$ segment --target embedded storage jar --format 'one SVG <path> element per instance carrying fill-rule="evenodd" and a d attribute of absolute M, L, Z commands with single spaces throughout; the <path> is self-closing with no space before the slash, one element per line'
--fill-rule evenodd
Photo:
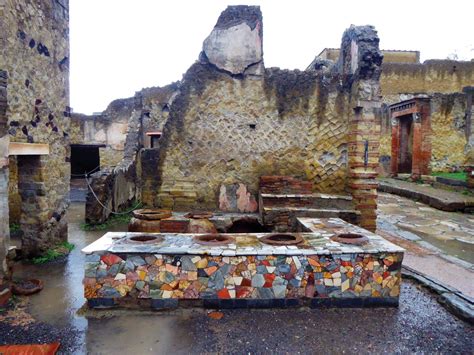
<path fill-rule="evenodd" d="M 129 223 L 128 228 L 128 232 L 139 232 L 160 233 L 160 220 L 168 218 L 172 216 L 172 212 L 168 210 L 158 209 L 140 209 L 132 212 L 133 216 Z"/>
<path fill-rule="evenodd" d="M 190 219 L 188 227 L 187 233 L 191 233 L 200 234 L 200 233 L 207 234 L 216 234 L 217 230 L 213 223 L 209 219 L 214 215 L 210 212 L 190 212 L 183 216 Z"/>

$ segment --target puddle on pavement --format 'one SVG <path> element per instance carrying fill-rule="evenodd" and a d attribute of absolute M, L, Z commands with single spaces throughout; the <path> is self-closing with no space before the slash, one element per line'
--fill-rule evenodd
<path fill-rule="evenodd" d="M 445 253 L 449 255 L 454 256 L 460 259 L 468 262 L 474 265 L 474 244 L 470 243 L 463 242 L 456 239 L 442 239 L 442 234 L 440 237 L 419 231 L 417 231 L 399 226 L 400 229 L 408 231 L 417 235 L 425 241 L 436 247 L 440 249 Z"/>
<path fill-rule="evenodd" d="M 106 231 L 84 231 L 79 227 L 84 220 L 84 203 L 72 203 L 68 212 L 69 230 L 69 241 L 76 246 L 70 254 L 66 261 L 41 265 L 23 264 L 19 263 L 15 265 L 14 276 L 19 278 L 28 277 L 38 278 L 44 281 L 44 289 L 39 293 L 30 297 L 29 308 L 32 315 L 38 320 L 58 326 L 72 326 L 80 331 L 83 338 L 79 340 L 83 347 L 79 352 L 86 353 L 121 353 L 126 349 L 127 353 L 144 353 L 144 349 L 148 349 L 150 353 L 161 352 L 185 345 L 174 327 L 173 335 L 170 333 L 171 323 L 175 323 L 181 319 L 182 315 L 165 316 L 160 314 L 146 316 L 138 315 L 132 315 L 113 317 L 106 319 L 89 319 L 76 314 L 77 310 L 81 308 L 85 302 L 82 283 L 84 256 L 79 250 L 102 236 Z M 110 228 L 111 231 L 127 231 L 127 224 L 119 224 Z"/>
<path fill-rule="evenodd" d="M 82 347 L 77 352 L 84 353 L 134 353 L 138 354 L 151 353 L 185 353 L 194 348 L 192 337 L 188 336 L 193 332 L 189 327 L 196 327 L 196 323 L 187 321 L 192 313 L 195 317 L 197 311 L 180 311 L 164 313 L 158 312 L 153 313 L 128 310 L 126 314 L 114 313 L 103 316 L 85 316 L 77 312 L 84 304 L 82 280 L 84 256 L 79 252 L 83 247 L 102 236 L 105 231 L 84 231 L 80 229 L 84 214 L 84 203 L 73 203 L 68 213 L 69 225 L 69 241 L 76 246 L 66 261 L 44 265 L 18 264 L 15 268 L 15 277 L 33 277 L 42 279 L 45 284 L 43 291 L 30 297 L 30 312 L 38 320 L 58 326 L 72 326 L 80 331 L 81 338 L 77 340 Z M 126 230 L 127 226 L 123 224 L 115 226 L 109 230 L 120 231 Z"/>

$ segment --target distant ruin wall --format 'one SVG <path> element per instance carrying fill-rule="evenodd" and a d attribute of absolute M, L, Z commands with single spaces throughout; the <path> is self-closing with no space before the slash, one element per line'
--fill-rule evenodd
<path fill-rule="evenodd" d="M 474 85 L 474 62 L 463 62 L 447 60 L 431 60 L 420 64 L 383 64 L 382 68 L 381 85 L 384 104 L 388 105 L 412 98 L 417 95 L 424 95 L 431 98 L 432 157 L 430 167 L 434 171 L 448 171 L 454 169 L 458 169 L 468 161 L 473 154 L 473 148 L 469 142 L 469 136 L 466 132 L 467 95 L 463 93 L 463 88 Z M 391 151 L 391 131 L 389 119 L 387 112 L 383 117 L 380 147 L 381 163 L 385 168 L 384 174 L 388 173 Z"/>
<path fill-rule="evenodd" d="M 141 133 L 138 140 L 143 147 L 149 145 L 149 139 L 146 135 L 146 131 L 161 131 L 169 115 L 169 107 L 177 87 L 175 83 L 162 88 L 158 87 L 144 89 L 136 93 L 134 97 L 115 100 L 100 114 L 88 115 L 73 113 L 71 118 L 70 139 L 71 144 L 86 145 L 104 145 L 100 150 L 100 169 L 110 169 L 119 165 L 125 157 L 127 135 L 129 121 L 133 115 L 139 112 L 140 117 Z"/>
<path fill-rule="evenodd" d="M 0 3 L 0 38 L 2 50 L 0 58 L 0 69 L 8 73 L 8 102 L 6 114 L 8 121 L 8 133 L 12 142 L 38 143 L 49 143 L 50 154 L 46 156 L 36 156 L 37 161 L 33 165 L 39 168 L 34 172 L 22 172 L 24 178 L 28 174 L 36 183 L 22 185 L 20 191 L 22 203 L 21 227 L 25 236 L 23 242 L 26 254 L 43 251 L 55 243 L 67 239 L 67 226 L 64 218 L 68 201 L 70 167 L 68 163 L 70 154 L 69 147 L 70 110 L 69 105 L 69 53 L 68 0 L 31 1 L 5 0 Z M 27 164 L 22 167 L 26 169 L 33 167 Z M 14 178 L 10 183 L 17 183 Z"/>
<path fill-rule="evenodd" d="M 419 63 L 420 59 L 420 51 L 398 50 L 381 50 L 383 57 L 383 63 Z M 340 48 L 325 48 L 316 58 L 337 62 L 340 54 Z"/>
<path fill-rule="evenodd" d="M 95 115 L 85 115 L 74 113 L 72 114 L 70 134 L 71 136 L 71 144 L 90 145 L 105 145 L 100 151 L 100 166 L 102 169 L 115 167 L 120 163 L 124 156 L 126 135 L 128 127 L 128 122 L 135 107 L 135 99 L 133 98 L 114 100 L 103 113 Z"/>
<path fill-rule="evenodd" d="M 464 87 L 474 85 L 474 61 L 466 62 L 447 60 L 429 60 L 421 64 L 385 63 L 382 66 L 381 87 L 383 96 L 407 93 L 452 93 L 461 92 Z"/>
<path fill-rule="evenodd" d="M 466 123 L 467 97 L 464 93 L 441 94 L 437 93 L 429 95 L 430 99 L 431 118 L 432 154 L 429 166 L 432 171 L 447 171 L 456 170 L 467 163 L 473 147 L 468 147 L 468 137 L 466 133 Z M 385 173 L 389 172 L 388 168 L 391 154 L 391 128 L 388 112 L 383 116 L 380 154 L 385 166 Z M 384 102 L 388 104 L 392 104 L 412 98 L 414 95 L 406 94 L 401 95 L 389 95 L 384 97 Z"/>

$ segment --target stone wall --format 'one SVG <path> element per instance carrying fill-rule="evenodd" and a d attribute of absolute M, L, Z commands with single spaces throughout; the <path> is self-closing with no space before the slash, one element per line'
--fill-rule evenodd
<path fill-rule="evenodd" d="M 139 113 L 140 117 L 141 133 L 138 141 L 142 145 L 149 146 L 150 138 L 146 136 L 146 132 L 153 131 L 161 131 L 169 115 L 169 108 L 177 87 L 175 83 L 162 88 L 160 87 L 146 88 L 136 93 L 133 97 L 115 100 L 100 114 L 88 115 L 73 112 L 71 119 L 70 140 L 71 144 L 82 145 L 104 145 L 100 149 L 100 169 L 111 169 L 119 165 L 125 156 L 128 127 L 129 121 L 133 115 Z"/>
<path fill-rule="evenodd" d="M 127 132 L 124 147 L 123 158 L 117 166 L 103 169 L 95 174 L 88 180 L 90 184 L 86 199 L 86 223 L 95 224 L 104 222 L 112 213 L 119 212 L 128 207 L 137 200 L 140 200 L 140 191 L 137 186 L 136 159 L 137 154 L 141 146 L 140 142 L 141 124 L 141 111 L 138 106 L 134 105 L 131 109 L 130 117 L 127 123 Z"/>
<path fill-rule="evenodd" d="M 142 137 L 141 137 L 144 147 L 149 148 L 151 145 L 150 137 L 146 135 L 149 132 L 162 132 L 164 126 L 169 116 L 170 107 L 178 92 L 178 83 L 175 83 L 162 87 L 145 88 L 135 95 L 140 99 L 142 112 Z"/>
<path fill-rule="evenodd" d="M 461 92 L 457 93 L 432 93 L 424 96 L 430 98 L 430 110 L 432 153 L 429 166 L 432 171 L 447 171 L 456 170 L 468 163 L 474 153 L 472 143 L 469 145 L 469 138 L 472 132 L 466 132 L 472 130 L 467 126 L 468 95 Z M 380 144 L 380 154 L 385 175 L 390 171 L 386 168 L 390 165 L 391 147 L 391 130 L 388 109 L 382 117 L 382 132 Z M 384 95 L 383 100 L 386 105 L 392 104 L 419 96 L 414 94 Z"/>
<path fill-rule="evenodd" d="M 431 98 L 431 113 L 432 153 L 430 167 L 432 171 L 445 171 L 456 170 L 469 161 L 474 153 L 473 147 L 469 142 L 470 132 L 465 131 L 468 127 L 466 120 L 468 108 L 467 102 L 469 98 L 463 92 L 463 88 L 474 85 L 474 61 L 466 62 L 447 60 L 429 60 L 421 64 L 405 64 L 385 63 L 382 67 L 381 86 L 385 111 L 382 122 L 382 132 L 380 144 L 380 155 L 384 174 L 388 173 L 387 168 L 390 164 L 391 146 L 391 131 L 387 109 L 388 105 L 416 97 L 422 96 Z"/>
<path fill-rule="evenodd" d="M 116 100 L 100 115 L 90 116 L 73 114 L 73 134 L 72 141 L 76 144 L 104 144 L 105 148 L 100 148 L 101 171 L 93 175 L 90 180 L 91 187 L 96 195 L 88 191 L 86 206 L 86 222 L 93 224 L 102 223 L 113 213 L 119 213 L 141 199 L 141 190 L 140 186 L 141 174 L 141 163 L 136 158 L 141 148 L 150 146 L 150 137 L 145 134 L 149 132 L 161 131 L 169 115 L 169 108 L 178 89 L 175 83 L 162 88 L 156 87 L 143 89 L 132 98 Z M 117 135 L 117 126 L 126 131 Z"/>
<path fill-rule="evenodd" d="M 151 195 L 143 194 L 144 202 L 174 208 L 189 208 L 197 204 L 205 208 L 216 208 L 216 197 L 221 185 L 244 183 L 255 194 L 258 188 L 258 177 L 262 175 L 290 175 L 315 181 L 317 191 L 340 192 L 345 188 L 347 152 L 346 141 L 347 127 L 344 123 L 347 118 L 347 97 L 335 81 L 329 81 L 315 73 L 281 71 L 277 69 L 267 69 L 259 79 L 239 79 L 218 71 L 206 64 L 196 63 L 186 74 L 181 90 L 187 92 L 177 97 L 171 108 L 170 119 L 165 126 L 163 140 L 160 151 L 164 152 L 159 164 L 152 177 Z M 161 183 L 158 194 L 154 193 L 153 184 L 158 184 L 161 176 Z"/>
<path fill-rule="evenodd" d="M 70 167 L 68 163 L 70 154 L 69 147 L 70 110 L 69 106 L 69 51 L 68 0 L 31 1 L 5 0 L 0 3 L 0 30 L 2 53 L 0 60 L 0 69 L 8 73 L 8 104 L 6 114 L 9 126 L 8 133 L 12 142 L 38 143 L 49 143 L 50 155 L 37 157 L 39 162 L 30 175 L 42 180 L 34 181 L 43 185 L 37 189 L 30 189 L 21 195 L 22 205 L 26 202 L 32 210 L 22 209 L 21 227 L 25 235 L 25 254 L 36 254 L 43 251 L 56 241 L 67 238 L 66 223 L 64 217 L 68 203 Z M 19 170 L 18 175 L 31 173 Z M 32 166 L 27 164 L 22 166 L 29 170 Z"/>
<path fill-rule="evenodd" d="M 467 101 L 467 96 L 462 94 L 464 87 L 474 86 L 474 61 L 432 60 L 428 60 L 423 63 L 419 63 L 419 52 L 413 51 L 382 51 L 384 58 L 380 80 L 381 93 L 383 97 L 382 132 L 380 142 L 381 167 L 380 172 L 385 175 L 389 173 L 391 149 L 391 130 L 388 109 L 389 105 L 421 95 L 432 97 L 431 110 L 433 148 L 430 167 L 435 171 L 447 171 L 458 168 L 473 159 L 474 152 L 473 145 L 469 140 L 472 133 L 466 121 L 468 108 Z M 328 66 L 339 58 L 340 49 L 327 48 L 318 55 L 308 68 Z"/>
<path fill-rule="evenodd" d="M 420 63 L 420 51 L 396 50 L 381 50 L 384 58 L 383 63 Z M 317 59 L 330 60 L 337 63 L 340 53 L 340 48 L 325 48 L 321 53 L 316 56 L 315 60 L 317 63 Z"/>
<path fill-rule="evenodd" d="M 9 139 L 6 113 L 7 107 L 7 72 L 0 70 L 0 287 L 2 284 L 3 278 L 8 274 L 8 270 L 6 262 L 6 257 L 8 249 L 9 240 L 8 195 L 8 177 L 9 173 L 8 168 L 8 151 Z"/>
<path fill-rule="evenodd" d="M 365 178 L 372 180 L 376 174 L 372 169 L 378 165 L 378 131 L 381 127 L 375 123 L 377 102 L 379 96 L 378 81 L 382 56 L 378 48 L 378 39 L 375 30 L 353 27 L 344 35 L 352 38 L 343 46 L 350 45 L 336 70 L 289 71 L 276 68 L 264 69 L 262 53 L 262 18 L 258 7 L 232 6 L 222 13 L 214 29 L 204 43 L 200 59 L 185 74 L 173 101 L 158 149 L 145 151 L 142 155 L 142 199 L 145 204 L 178 210 L 195 209 L 217 209 L 220 186 L 243 183 L 254 196 L 258 190 L 258 178 L 263 175 L 285 175 L 311 181 L 315 191 L 330 193 L 365 190 L 369 184 L 370 203 L 360 193 L 356 199 L 356 208 L 373 211 L 365 216 L 372 221 L 367 227 L 371 228 L 375 218 L 373 214 L 375 189 Z M 364 161 L 364 141 L 369 139 L 369 161 Z M 359 175 L 358 170 L 365 170 L 365 176 Z M 348 167 L 348 155 L 353 162 Z"/>
<path fill-rule="evenodd" d="M 118 165 L 124 157 L 125 143 L 129 120 L 135 107 L 135 97 L 124 99 L 118 99 L 109 104 L 106 110 L 100 114 L 90 115 L 86 115 L 75 113 L 72 114 L 70 135 L 71 133 L 71 144 L 86 145 L 105 145 L 100 150 L 100 168 L 112 168 Z"/>
<path fill-rule="evenodd" d="M 421 64 L 389 63 L 384 63 L 382 67 L 382 75 L 380 79 L 382 94 L 385 97 L 391 95 L 413 93 L 411 94 L 432 93 L 451 93 L 462 92 L 463 87 L 474 85 L 474 61 L 467 62 L 447 60 L 428 60 Z"/>

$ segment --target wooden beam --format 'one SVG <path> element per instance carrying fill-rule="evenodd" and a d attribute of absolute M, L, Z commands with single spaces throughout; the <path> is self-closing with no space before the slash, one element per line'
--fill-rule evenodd
<path fill-rule="evenodd" d="M 10 142 L 9 147 L 9 156 L 18 155 L 49 155 L 49 144 L 35 143 L 28 143 Z"/>

